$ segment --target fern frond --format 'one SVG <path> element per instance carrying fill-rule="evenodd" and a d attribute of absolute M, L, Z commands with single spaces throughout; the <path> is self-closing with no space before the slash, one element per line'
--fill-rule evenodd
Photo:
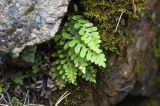
<path fill-rule="evenodd" d="M 96 74 L 96 70 L 90 65 L 93 63 L 97 65 L 102 67 L 106 67 L 106 60 L 105 56 L 100 48 L 100 44 L 101 42 L 99 34 L 96 27 L 90 22 L 88 20 L 84 19 L 84 17 L 79 15 L 75 15 L 77 16 L 69 17 L 69 22 L 65 23 L 64 27 L 63 28 L 60 33 L 59 33 L 55 36 L 55 40 L 57 44 L 58 47 L 61 48 L 61 49 L 57 51 L 58 52 L 52 54 L 52 56 L 57 58 L 57 60 L 52 63 L 52 67 L 53 77 L 54 79 L 58 79 L 57 82 L 62 82 L 60 79 L 65 80 L 63 83 L 65 86 L 65 83 L 69 83 L 76 84 L 77 74 L 79 74 L 83 78 L 88 81 L 96 83 L 95 82 L 97 81 L 95 80 Z M 62 84 L 57 83 L 60 85 Z"/>

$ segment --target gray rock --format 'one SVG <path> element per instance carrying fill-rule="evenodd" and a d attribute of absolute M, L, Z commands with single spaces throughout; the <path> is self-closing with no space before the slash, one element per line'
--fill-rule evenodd
<path fill-rule="evenodd" d="M 55 34 L 58 30 L 63 17 L 67 11 L 68 6 L 70 0 L 0 0 L 0 52 L 11 53 L 14 58 L 18 57 L 20 52 L 25 48 L 25 47 L 30 46 L 44 42 L 53 38 Z"/>

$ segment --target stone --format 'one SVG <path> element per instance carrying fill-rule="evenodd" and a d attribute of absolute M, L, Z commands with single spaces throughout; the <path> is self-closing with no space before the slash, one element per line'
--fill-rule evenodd
<path fill-rule="evenodd" d="M 26 46 L 32 46 L 37 44 L 42 43 L 51 39 L 55 36 L 55 34 L 58 30 L 62 20 L 67 11 L 70 0 L 0 0 L 0 52 L 2 53 L 11 54 L 16 59 Z"/>

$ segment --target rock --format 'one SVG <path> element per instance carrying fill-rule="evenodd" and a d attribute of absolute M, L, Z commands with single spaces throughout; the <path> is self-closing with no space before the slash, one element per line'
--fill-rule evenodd
<path fill-rule="evenodd" d="M 159 22 L 160 15 L 159 10 L 160 12 L 159 4 L 160 6 L 160 1 L 156 1 L 152 2 L 152 0 L 146 0 L 146 11 L 152 11 L 152 19 L 149 19 L 147 15 L 145 15 L 137 22 L 135 22 L 130 30 L 129 35 L 134 35 L 132 36 L 134 43 L 129 46 L 126 47 L 126 52 L 123 57 L 112 56 L 112 57 L 109 61 L 109 65 L 108 69 L 103 72 L 99 72 L 98 76 L 96 92 L 95 94 L 96 103 L 95 101 L 96 106 L 108 106 L 113 105 L 120 101 L 124 99 L 129 92 L 133 89 L 134 91 L 136 88 L 136 92 L 134 92 L 134 94 L 146 96 L 150 95 L 154 93 L 155 93 L 155 89 L 153 89 L 153 83 L 158 71 L 158 65 L 159 65 L 156 59 L 153 55 L 153 48 L 157 39 L 157 35 L 159 27 L 160 21 Z M 138 89 L 137 90 L 135 84 L 137 81 L 140 85 Z"/>
<path fill-rule="evenodd" d="M 63 17 L 67 11 L 68 6 L 70 0 L 0 0 L 0 52 L 7 53 L 11 53 L 12 57 L 16 58 L 20 55 L 19 54 L 24 48 L 28 46 L 32 46 L 36 44 L 42 43 L 49 40 L 54 37 L 55 34 L 58 30 L 61 23 Z"/>
<path fill-rule="evenodd" d="M 160 21 L 160 9 L 159 4 L 160 6 L 160 1 L 158 1 L 146 0 L 146 2 L 145 6 L 146 6 L 145 11 L 150 11 L 151 13 L 152 18 L 147 15 L 143 15 L 138 21 L 133 24 L 129 31 L 129 35 L 133 37 L 132 38 L 133 42 L 129 45 L 126 48 L 126 52 L 121 56 L 111 56 L 109 61 L 108 68 L 101 71 L 99 70 L 97 74 L 97 82 L 96 87 L 93 94 L 93 99 L 86 101 L 86 104 L 92 102 L 93 105 L 89 105 L 92 106 L 110 106 L 114 105 L 124 99 L 129 93 L 133 95 L 133 94 L 136 95 L 149 96 L 153 94 L 157 93 L 154 85 L 155 81 L 154 79 L 158 73 L 158 69 L 159 65 L 156 58 L 154 57 L 153 52 L 153 47 L 156 45 L 157 35 L 159 33 Z M 137 87 L 137 83 L 139 84 L 138 88 L 135 87 Z M 87 105 L 83 105 L 81 106 L 85 106 Z"/>

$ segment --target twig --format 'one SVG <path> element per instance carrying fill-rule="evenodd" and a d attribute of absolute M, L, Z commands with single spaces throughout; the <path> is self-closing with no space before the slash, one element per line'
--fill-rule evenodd
<path fill-rule="evenodd" d="M 118 29 L 121 19 L 123 15 L 126 11 L 126 10 L 122 12 L 119 18 L 118 22 L 114 31 L 114 33 L 116 33 Z"/>
<path fill-rule="evenodd" d="M 9 92 L 6 92 L 9 104 L 9 106 L 12 106 L 12 104 L 10 96 L 8 93 Z"/>
<path fill-rule="evenodd" d="M 134 14 L 136 15 L 137 9 L 135 3 L 135 2 L 136 1 L 132 0 L 132 2 L 134 10 Z"/>
<path fill-rule="evenodd" d="M 3 53 L 0 57 L 0 64 L 4 63 L 2 61 L 3 55 Z"/>
<path fill-rule="evenodd" d="M 26 102 L 28 98 L 29 93 L 29 89 L 26 94 L 25 99 L 23 105 L 25 106 Z"/>
<path fill-rule="evenodd" d="M 8 106 L 10 105 L 4 104 L 0 104 L 0 106 Z"/>
<path fill-rule="evenodd" d="M 1 102 L 2 98 L 6 104 L 7 103 L 8 104 L 7 100 L 3 97 L 5 96 L 3 94 L 0 99 Z"/>
<path fill-rule="evenodd" d="M 58 106 L 60 102 L 64 99 L 69 95 L 72 94 L 67 91 L 60 97 L 55 105 L 56 106 Z"/>
<path fill-rule="evenodd" d="M 29 105 L 30 100 L 29 99 L 29 94 L 28 97 L 28 101 L 27 105 Z"/>
<path fill-rule="evenodd" d="M 29 104 L 27 105 L 22 105 L 25 106 L 46 106 L 42 104 Z"/>
<path fill-rule="evenodd" d="M 133 88 L 133 85 L 129 85 L 127 86 L 123 87 L 125 88 L 115 89 L 118 91 L 125 91 L 130 89 Z"/>
<path fill-rule="evenodd" d="M 38 104 L 30 104 L 27 106 L 44 106 L 46 105 Z"/>
<path fill-rule="evenodd" d="M 32 94 L 34 99 L 33 100 L 33 104 L 35 104 L 37 102 L 35 93 L 33 91 Z"/>
<path fill-rule="evenodd" d="M 0 99 L 0 102 L 3 98 L 3 94 Z"/>

